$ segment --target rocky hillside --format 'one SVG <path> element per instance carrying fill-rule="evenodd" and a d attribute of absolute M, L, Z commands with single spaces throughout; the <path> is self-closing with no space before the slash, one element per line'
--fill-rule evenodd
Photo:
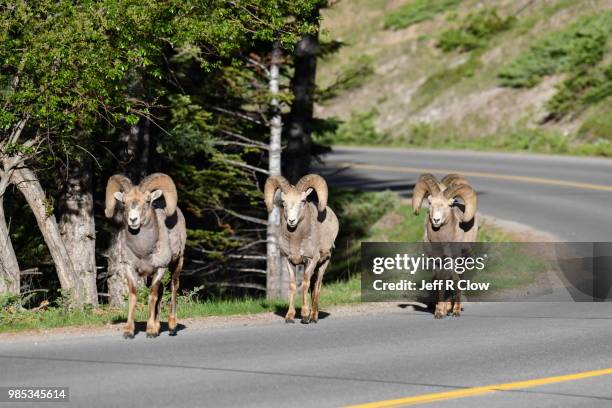
<path fill-rule="evenodd" d="M 400 145 L 435 146 L 544 151 L 612 156 L 612 0 L 488 0 L 343 0 L 324 12 L 322 39 L 326 50 L 339 48 L 320 59 L 318 75 L 319 101 L 316 112 L 319 117 L 341 119 L 338 130 L 318 136 L 335 143 L 382 143 Z"/>

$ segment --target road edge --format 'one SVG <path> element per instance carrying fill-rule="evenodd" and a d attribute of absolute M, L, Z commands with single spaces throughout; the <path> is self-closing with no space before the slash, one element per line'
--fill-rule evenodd
<path fill-rule="evenodd" d="M 39 342 L 115 335 L 119 337 L 123 329 L 123 323 L 98 326 L 70 326 L 54 328 L 0 333 L 0 342 L 21 342 L 26 341 Z M 179 323 L 191 330 L 197 330 L 215 328 L 224 328 L 281 324 L 285 324 L 283 317 L 271 312 L 243 315 L 219 316 L 208 316 L 180 319 Z M 335 318 L 340 318 L 371 315 L 383 313 L 401 313 L 407 307 L 406 302 L 379 302 L 339 305 L 325 308 L 324 311 L 331 314 Z M 523 242 L 561 242 L 559 238 L 546 232 L 540 231 L 523 224 L 483 214 L 479 214 L 482 223 L 488 224 L 503 230 L 513 236 L 521 237 Z M 402 304 L 402 308 L 397 305 Z"/>

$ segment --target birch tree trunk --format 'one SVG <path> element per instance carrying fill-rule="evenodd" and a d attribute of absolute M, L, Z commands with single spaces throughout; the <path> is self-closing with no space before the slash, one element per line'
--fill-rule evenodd
<path fill-rule="evenodd" d="M 273 46 L 269 78 L 269 87 L 272 97 L 271 102 L 271 109 L 273 113 L 270 123 L 269 170 L 269 176 L 276 176 L 281 175 L 281 144 L 282 124 L 281 115 L 278 97 L 279 89 L 279 69 L 281 54 L 280 44 L 277 40 Z M 269 300 L 282 298 L 282 259 L 279 248 L 280 224 L 280 209 L 275 198 L 275 204 L 268 217 L 267 234 L 267 272 L 266 295 Z"/>
<path fill-rule="evenodd" d="M 53 259 L 60 282 L 61 288 L 72 297 L 72 301 L 75 306 L 82 306 L 86 301 L 85 292 L 79 279 L 75 279 L 75 274 L 73 265 L 61 235 L 55 216 L 51 210 L 43 189 L 36 175 L 28 167 L 21 167 L 13 172 L 12 177 L 12 181 L 24 196 L 36 219 L 37 223 Z"/>
<path fill-rule="evenodd" d="M 95 233 L 94 210 L 91 159 L 84 159 L 83 161 L 69 169 L 68 178 L 62 197 L 60 205 L 61 216 L 59 226 L 61 236 L 74 268 L 74 279 L 79 280 L 84 292 L 83 302 L 98 307 L 96 258 L 95 257 Z"/>

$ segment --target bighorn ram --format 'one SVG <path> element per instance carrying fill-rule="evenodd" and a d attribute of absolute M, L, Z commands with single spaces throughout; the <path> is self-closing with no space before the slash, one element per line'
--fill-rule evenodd
<path fill-rule="evenodd" d="M 122 175 L 113 175 L 108 181 L 106 191 L 106 203 L 105 214 L 107 218 L 115 217 L 124 224 L 119 233 L 120 253 L 115 254 L 126 267 L 126 274 L 129 290 L 128 318 L 124 333 L 125 338 L 134 338 L 134 311 L 136 303 L 136 287 L 137 275 L 151 278 L 149 301 L 149 317 L 146 330 L 148 337 L 156 337 L 160 331 L 159 304 L 163 288 L 159 285 L 167 267 L 172 273 L 171 286 L 172 295 L 168 323 L 170 335 L 176 335 L 176 303 L 179 284 L 179 275 L 182 268 L 186 237 L 186 226 L 184 217 L 177 205 L 177 193 L 175 185 L 170 177 L 161 173 L 154 173 L 144 178 L 138 186 L 133 186 L 130 180 Z M 163 196 L 166 208 L 157 208 L 154 202 Z"/>
<path fill-rule="evenodd" d="M 324 273 L 329 263 L 332 249 L 339 230 L 338 220 L 332 209 L 327 206 L 328 194 L 327 182 L 320 175 L 310 174 L 301 178 L 295 186 L 291 185 L 286 179 L 280 176 L 272 176 L 267 179 L 264 190 L 265 201 L 268 212 L 273 210 L 276 193 L 280 189 L 280 198 L 282 202 L 281 229 L 279 244 L 281 255 L 285 257 L 290 279 L 289 309 L 285 317 L 286 323 L 293 323 L 295 315 L 296 269 L 299 265 L 305 268 L 302 286 L 302 296 L 301 323 L 318 322 L 319 299 Z M 308 293 L 312 275 L 317 270 L 316 282 L 312 292 L 312 311 L 309 304 Z M 315 190 L 318 197 L 318 205 L 307 201 L 307 197 Z"/>
<path fill-rule="evenodd" d="M 463 177 L 457 174 L 449 174 L 439 182 L 432 174 L 427 173 L 420 176 L 413 190 L 412 204 L 415 215 L 419 213 L 424 197 L 429 200 L 429 215 L 425 222 L 425 232 L 424 241 L 432 243 L 465 242 L 473 242 L 477 241 L 478 224 L 476 215 L 477 207 L 477 196 L 474 190 Z M 461 291 L 456 289 L 454 295 L 454 303 L 451 307 L 451 301 L 445 301 L 445 290 L 439 291 L 435 312 L 435 317 L 439 319 L 446 315 L 452 306 L 453 316 L 460 316 L 461 310 Z M 440 271 L 435 271 L 434 279 L 453 279 L 457 277 L 455 273 L 451 272 L 452 278 Z M 457 202 L 455 198 L 460 198 L 463 202 L 462 204 Z"/>

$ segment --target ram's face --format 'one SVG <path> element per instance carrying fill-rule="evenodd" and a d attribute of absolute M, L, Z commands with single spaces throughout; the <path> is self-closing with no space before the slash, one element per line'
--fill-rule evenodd
<path fill-rule="evenodd" d="M 281 197 L 285 219 L 289 228 L 295 228 L 302 219 L 303 219 L 306 205 L 306 199 L 312 191 L 312 187 L 303 192 L 293 189 L 286 192 L 281 192 Z"/>
<path fill-rule="evenodd" d="M 155 199 L 159 198 L 162 194 L 161 190 L 156 190 L 151 193 L 149 192 L 141 192 L 138 188 L 134 188 L 125 193 L 119 192 L 114 193 L 114 198 L 123 203 L 123 215 L 129 229 L 136 231 L 143 225 L 148 223 L 151 212 L 152 203 Z"/>
<path fill-rule="evenodd" d="M 442 195 L 432 196 L 431 195 L 428 197 L 429 205 L 429 214 L 430 220 L 433 226 L 437 228 L 445 224 L 450 216 L 450 212 L 452 211 L 452 206 L 455 200 L 446 198 Z"/>

